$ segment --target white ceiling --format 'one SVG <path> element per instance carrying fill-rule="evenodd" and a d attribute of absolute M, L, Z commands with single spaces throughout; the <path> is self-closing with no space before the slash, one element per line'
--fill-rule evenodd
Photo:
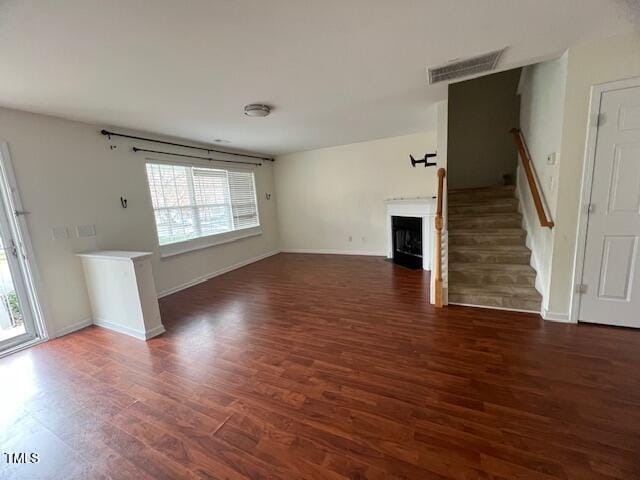
<path fill-rule="evenodd" d="M 630 29 L 634 0 L 190 0 L 40 0 L 0 0 L 0 105 L 100 124 L 126 127 L 207 142 L 220 138 L 231 141 L 227 146 L 275 154 L 423 131 L 434 125 L 434 110 L 430 105 L 446 96 L 446 87 L 428 87 L 426 66 L 509 46 L 500 68 L 514 67 L 557 55 L 570 45 L 591 37 L 613 34 Z M 244 104 L 261 101 L 275 106 L 272 115 L 262 120 L 243 116 Z"/>

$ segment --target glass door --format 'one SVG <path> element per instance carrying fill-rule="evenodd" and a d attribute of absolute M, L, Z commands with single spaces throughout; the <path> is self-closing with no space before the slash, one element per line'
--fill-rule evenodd
<path fill-rule="evenodd" d="M 3 146 L 0 158 L 0 355 L 35 339 L 41 335 L 36 327 L 33 311 L 34 300 L 32 292 L 29 288 L 29 267 L 23 240 L 20 217 L 24 212 L 17 208 L 20 204 L 15 186 L 12 187 L 13 172 L 8 155 L 8 150 Z"/>
<path fill-rule="evenodd" d="M 19 285 L 20 279 L 14 280 L 15 276 L 20 275 L 15 256 L 18 251 L 10 238 L 8 242 L 4 232 L 0 232 L 0 351 L 36 337 L 32 320 L 28 310 L 22 307 L 24 295 L 23 290 Z"/>

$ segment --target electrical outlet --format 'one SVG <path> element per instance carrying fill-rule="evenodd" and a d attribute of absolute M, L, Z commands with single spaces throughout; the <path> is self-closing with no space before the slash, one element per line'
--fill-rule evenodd
<path fill-rule="evenodd" d="M 80 225 L 76 227 L 77 236 L 80 237 L 92 237 L 96 235 L 96 230 L 94 225 Z"/>
<path fill-rule="evenodd" d="M 51 231 L 53 240 L 57 240 L 68 239 L 69 237 L 69 232 L 66 226 L 55 226 L 57 227 L 53 227 Z"/>

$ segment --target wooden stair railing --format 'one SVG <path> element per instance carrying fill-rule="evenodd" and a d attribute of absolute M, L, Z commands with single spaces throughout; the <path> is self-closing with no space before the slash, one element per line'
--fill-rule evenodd
<path fill-rule="evenodd" d="M 446 172 L 444 168 L 440 168 L 437 173 L 438 179 L 437 209 L 435 219 L 436 238 L 435 245 L 435 263 L 434 267 L 435 281 L 435 301 L 434 303 L 436 308 L 443 308 L 443 291 L 442 268 L 442 232 L 444 224 L 443 217 L 443 205 L 444 183 Z"/>
<path fill-rule="evenodd" d="M 514 128 L 510 131 L 513 136 L 523 165 L 529 187 L 540 224 L 543 227 L 554 228 L 554 222 L 549 218 L 548 218 L 545 210 L 540 192 L 538 188 L 534 173 L 533 171 L 532 162 L 526 142 L 521 130 L 518 128 Z"/>

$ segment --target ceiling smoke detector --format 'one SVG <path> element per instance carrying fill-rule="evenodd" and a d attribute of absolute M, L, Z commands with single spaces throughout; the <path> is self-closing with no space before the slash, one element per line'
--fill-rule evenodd
<path fill-rule="evenodd" d="M 251 104 L 244 107 L 244 111 L 245 115 L 252 117 L 265 117 L 269 115 L 272 109 L 267 105 L 261 104 Z"/>
<path fill-rule="evenodd" d="M 429 84 L 455 80 L 495 70 L 500 59 L 506 49 L 507 48 L 460 60 L 456 60 L 436 67 L 432 67 L 428 69 L 429 79 Z"/>

